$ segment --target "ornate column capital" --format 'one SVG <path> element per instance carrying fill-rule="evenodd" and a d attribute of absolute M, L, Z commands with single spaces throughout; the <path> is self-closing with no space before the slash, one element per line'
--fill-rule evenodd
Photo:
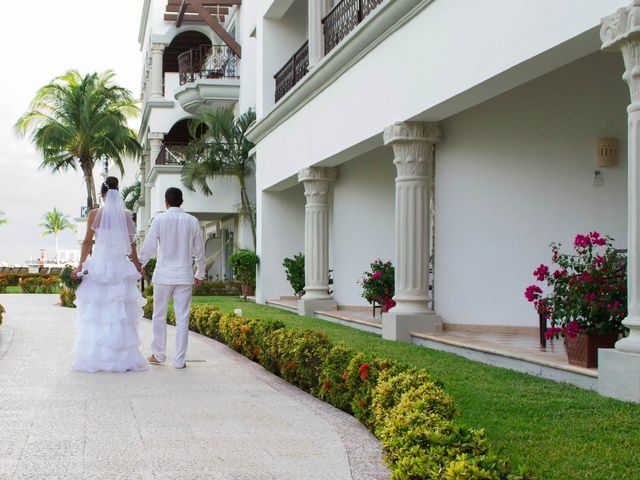
<path fill-rule="evenodd" d="M 442 143 L 442 130 L 438 122 L 397 122 L 384 129 L 383 139 L 385 145 L 391 145 L 398 142 L 424 142 L 434 144 Z"/>
<path fill-rule="evenodd" d="M 165 51 L 166 45 L 162 43 L 152 43 L 151 46 L 151 50 L 152 54 L 161 54 Z"/>
<path fill-rule="evenodd" d="M 640 0 L 635 0 L 626 7 L 620 8 L 613 14 L 603 18 L 601 22 L 600 38 L 602 42 L 602 51 L 622 51 L 625 66 L 624 81 L 629 85 L 632 105 L 640 101 Z"/>
<path fill-rule="evenodd" d="M 338 176 L 336 168 L 326 167 L 310 167 L 302 169 L 298 172 L 298 181 L 301 182 L 314 181 L 333 182 L 337 180 Z"/>

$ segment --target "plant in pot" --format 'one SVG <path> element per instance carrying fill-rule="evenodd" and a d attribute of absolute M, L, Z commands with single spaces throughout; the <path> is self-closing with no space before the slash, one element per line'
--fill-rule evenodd
<path fill-rule="evenodd" d="M 381 305 L 382 313 L 386 312 L 395 306 L 395 302 L 393 298 L 395 291 L 395 272 L 394 267 L 390 261 L 383 262 L 379 258 L 370 264 L 371 271 L 364 272 L 364 276 L 359 281 L 363 288 L 362 296 L 370 303 L 376 302 Z"/>
<path fill-rule="evenodd" d="M 304 254 L 300 252 L 291 258 L 285 258 L 282 264 L 286 272 L 286 277 L 294 291 L 294 292 L 297 297 L 301 297 L 304 295 L 305 277 L 305 258 Z"/>
<path fill-rule="evenodd" d="M 533 273 L 537 280 L 548 287 L 546 295 L 536 283 L 525 290 L 525 296 L 534 306 L 539 314 L 544 316 L 551 324 L 545 333 L 546 339 L 563 336 L 570 364 L 591 368 L 597 367 L 597 348 L 612 348 L 618 339 L 626 330 L 622 322 L 627 314 L 626 258 L 612 247 L 612 238 L 593 231 L 586 235 L 579 234 L 575 237 L 572 254 L 560 253 L 561 243 L 551 243 L 553 272 L 543 263 Z"/>
<path fill-rule="evenodd" d="M 256 273 L 256 267 L 259 262 L 259 258 L 255 252 L 245 249 L 241 249 L 232 254 L 230 258 L 230 262 L 233 269 L 234 277 L 241 283 L 243 295 L 245 302 L 248 295 L 252 296 L 255 287 Z"/>

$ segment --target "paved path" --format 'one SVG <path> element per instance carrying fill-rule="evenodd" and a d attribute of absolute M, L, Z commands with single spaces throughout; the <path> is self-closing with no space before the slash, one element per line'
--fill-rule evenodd
<path fill-rule="evenodd" d="M 0 328 L 0 480 L 11 479 L 47 480 L 54 479 L 260 480 L 265 479 L 299 480 L 388 479 L 390 474 L 381 464 L 380 445 L 366 429 L 351 417 L 291 386 L 223 345 L 196 334 L 191 334 L 187 370 L 177 370 L 169 366 L 152 366 L 147 372 L 118 374 L 107 373 L 87 374 L 70 371 L 68 351 L 72 348 L 74 311 L 56 305 L 57 297 L 50 295 L 0 295 L 0 303 L 6 307 L 5 323 Z M 142 325 L 145 354 L 150 340 L 150 322 L 144 321 Z"/>

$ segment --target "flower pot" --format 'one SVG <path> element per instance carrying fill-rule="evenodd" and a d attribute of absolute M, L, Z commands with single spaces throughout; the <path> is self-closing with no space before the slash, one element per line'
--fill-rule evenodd
<path fill-rule="evenodd" d="M 565 337 L 564 342 L 569 364 L 587 368 L 596 368 L 598 364 L 598 348 L 613 348 L 620 335 L 617 333 L 595 334 L 587 334 L 581 333 L 572 339 Z"/>
<path fill-rule="evenodd" d="M 255 292 L 254 293 L 254 288 L 253 286 L 243 285 L 242 288 L 242 292 L 243 296 L 253 296 Z"/>

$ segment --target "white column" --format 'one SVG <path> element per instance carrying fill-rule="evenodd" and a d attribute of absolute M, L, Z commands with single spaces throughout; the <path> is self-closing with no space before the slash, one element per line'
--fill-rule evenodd
<path fill-rule="evenodd" d="M 383 315 L 383 334 L 385 338 L 409 340 L 411 331 L 437 330 L 441 327 L 441 321 L 428 307 L 428 279 L 430 259 L 430 176 L 433 170 L 430 166 L 434 159 L 436 145 L 443 137 L 438 123 L 401 122 L 387 127 L 384 132 L 384 144 L 392 146 L 397 173 L 396 180 L 396 201 L 395 224 L 396 241 L 395 296 L 396 306 L 387 315 Z"/>
<path fill-rule="evenodd" d="M 155 163 L 155 162 L 163 147 L 164 133 L 158 132 L 153 132 L 148 135 L 150 146 L 149 171 Z"/>
<path fill-rule="evenodd" d="M 601 29 L 602 50 L 622 52 L 625 65 L 625 72 L 623 77 L 630 89 L 631 102 L 627 109 L 628 115 L 628 246 L 627 269 L 628 315 L 623 322 L 629 329 L 629 336 L 618 341 L 613 349 L 599 349 L 599 390 L 602 394 L 626 400 L 640 402 L 640 217 L 640 32 L 640 0 L 634 0 L 630 5 L 603 19 Z"/>
<path fill-rule="evenodd" d="M 163 56 L 165 44 L 155 43 L 151 47 L 151 54 L 152 58 L 151 69 L 151 76 L 150 80 L 151 86 L 151 98 L 155 100 L 163 98 Z"/>
<path fill-rule="evenodd" d="M 312 167 L 300 170 L 298 180 L 304 184 L 306 201 L 305 212 L 305 295 L 300 299 L 299 310 L 300 314 L 312 315 L 315 310 L 335 308 L 335 302 L 328 292 L 329 266 L 329 216 L 328 197 L 331 185 L 337 178 L 337 172 L 334 168 Z"/>
<path fill-rule="evenodd" d="M 325 9 L 324 2 L 317 0 L 308 0 L 308 31 L 309 53 L 309 69 L 313 68 L 323 57 L 324 51 L 324 44 L 322 24 L 321 23 Z"/>

